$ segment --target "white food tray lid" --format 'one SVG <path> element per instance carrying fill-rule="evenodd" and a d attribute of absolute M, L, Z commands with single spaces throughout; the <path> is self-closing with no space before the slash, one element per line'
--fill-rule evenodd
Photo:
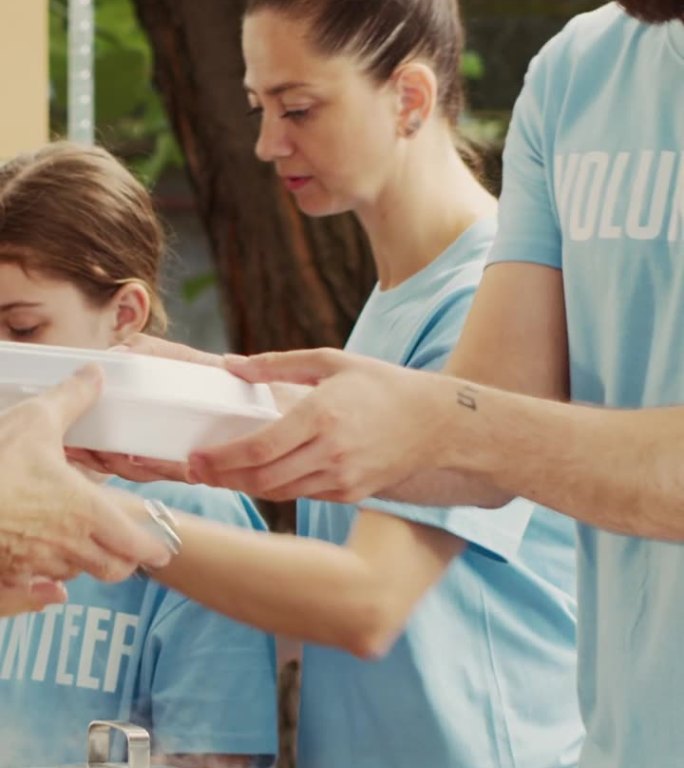
<path fill-rule="evenodd" d="M 0 407 L 6 407 L 55 385 L 86 364 L 97 364 L 104 372 L 104 386 L 101 398 L 67 433 L 66 445 L 172 460 L 183 460 L 192 449 L 228 441 L 280 416 L 268 385 L 248 383 L 220 368 L 124 352 L 81 349 L 0 341 Z"/>

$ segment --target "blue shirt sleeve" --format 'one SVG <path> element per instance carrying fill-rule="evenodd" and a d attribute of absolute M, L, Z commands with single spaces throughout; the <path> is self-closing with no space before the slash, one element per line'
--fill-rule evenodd
<path fill-rule="evenodd" d="M 532 513 L 533 505 L 526 500 L 518 499 L 499 509 L 493 510 L 465 506 L 453 507 L 433 507 L 408 504 L 374 498 L 369 498 L 360 503 L 359 507 L 380 511 L 414 522 L 442 529 L 467 541 L 472 548 L 496 559 L 507 560 L 515 555 L 520 545 Z M 469 283 L 456 290 L 445 291 L 441 300 L 420 328 L 410 346 L 403 365 L 422 370 L 438 371 L 443 369 L 462 330 L 473 299 L 480 273 L 471 272 Z"/>
<path fill-rule="evenodd" d="M 547 46 L 532 62 L 527 74 L 524 88 L 516 103 L 506 141 L 503 159 L 503 184 L 499 212 L 499 229 L 489 259 L 489 264 L 501 262 L 527 262 L 561 269 L 561 232 L 553 192 L 553 170 L 547 150 L 550 129 L 545 123 L 549 118 L 548 113 L 561 107 L 557 102 L 558 94 L 549 94 L 548 61 L 558 41 L 554 41 L 551 47 Z"/>

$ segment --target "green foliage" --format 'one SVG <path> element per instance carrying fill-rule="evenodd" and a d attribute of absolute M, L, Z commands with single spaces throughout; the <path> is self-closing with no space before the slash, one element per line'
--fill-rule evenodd
<path fill-rule="evenodd" d="M 97 140 L 121 157 L 150 185 L 154 184 L 166 166 L 182 164 L 182 157 L 171 132 L 157 93 L 151 84 L 153 63 L 151 50 L 145 35 L 138 23 L 131 0 L 97 0 L 95 15 L 95 104 Z M 51 107 L 52 129 L 58 135 L 65 135 L 67 122 L 68 0 L 50 0 L 50 62 L 52 102 Z"/>
<path fill-rule="evenodd" d="M 477 145 L 487 147 L 500 147 L 503 143 L 510 116 L 510 113 L 498 113 L 492 112 L 488 113 L 467 111 L 461 118 L 461 129 L 464 135 Z M 486 66 L 482 57 L 478 52 L 471 50 L 466 50 L 463 54 L 461 62 L 461 75 L 468 81 L 479 81 L 485 76 Z"/>
<path fill-rule="evenodd" d="M 188 279 L 182 284 L 182 294 L 185 301 L 190 304 L 197 300 L 207 290 L 216 284 L 216 277 L 214 273 L 203 273 Z"/>
<path fill-rule="evenodd" d="M 464 115 L 461 122 L 461 128 L 464 135 L 478 145 L 491 148 L 502 148 L 510 119 L 510 112 L 479 112 L 470 112 Z"/>
<path fill-rule="evenodd" d="M 484 76 L 485 70 L 484 64 L 481 55 L 474 51 L 468 50 L 463 53 L 461 61 L 461 73 L 466 80 L 479 80 Z"/>

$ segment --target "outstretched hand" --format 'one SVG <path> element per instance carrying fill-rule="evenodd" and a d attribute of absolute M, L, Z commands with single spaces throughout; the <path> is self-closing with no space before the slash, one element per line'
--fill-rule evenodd
<path fill-rule="evenodd" d="M 223 356 L 196 349 L 190 346 L 145 334 L 139 333 L 131 336 L 122 344 L 112 349 L 123 351 L 129 351 L 136 354 L 169 359 L 216 367 L 223 367 Z"/>
<path fill-rule="evenodd" d="M 85 571 L 101 579 L 113 582 L 128 577 L 140 563 L 162 565 L 170 558 L 163 544 L 129 520 L 96 485 L 66 463 L 62 445 L 65 432 L 97 399 L 101 386 L 101 373 L 90 366 L 42 395 L 28 399 L 0 413 L 0 444 L 3 452 L 2 479 L 0 486 L 0 584 L 20 591 L 33 583 L 33 598 L 58 598 L 61 592 L 35 578 L 44 577 L 51 581 L 65 580 Z M 18 591 L 7 600 L 21 599 Z"/>
<path fill-rule="evenodd" d="M 116 474 L 138 482 L 166 478 L 241 490 L 261 498 L 279 500 L 305 496 L 351 503 L 396 484 L 425 468 L 434 468 L 434 458 L 447 440 L 443 426 L 445 402 L 456 397 L 453 382 L 441 375 L 421 373 L 360 356 L 329 349 L 258 355 L 250 357 L 213 355 L 174 343 L 139 335 L 126 345 L 131 351 L 220 367 L 250 382 L 269 383 L 283 418 L 242 438 L 193 452 L 186 464 L 69 450 L 69 457 L 97 471 Z"/>
<path fill-rule="evenodd" d="M 446 377 L 418 372 L 370 359 L 334 350 L 316 350 L 288 353 L 272 353 L 246 358 L 228 355 L 224 361 L 229 371 L 251 382 L 286 382 L 315 388 L 294 404 L 281 419 L 249 435 L 226 444 L 194 452 L 188 460 L 193 481 L 242 490 L 260 497 L 276 500 L 305 496 L 343 502 L 355 502 L 383 488 L 390 486 L 431 465 L 445 437 L 443 433 L 444 398 L 455 398 L 453 386 Z"/>

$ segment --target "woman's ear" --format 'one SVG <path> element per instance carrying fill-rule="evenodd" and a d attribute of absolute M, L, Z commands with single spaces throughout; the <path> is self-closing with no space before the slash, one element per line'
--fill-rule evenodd
<path fill-rule="evenodd" d="M 122 284 L 110 302 L 112 321 L 112 344 L 121 343 L 134 334 L 143 330 L 147 323 L 150 311 L 150 298 L 147 290 L 142 284 L 135 282 Z"/>
<path fill-rule="evenodd" d="M 436 77 L 432 69 L 424 63 L 417 61 L 412 61 L 401 65 L 394 73 L 393 80 L 398 99 L 398 122 L 397 129 L 400 136 L 408 138 L 416 134 L 432 115 L 436 107 L 438 86 Z"/>

